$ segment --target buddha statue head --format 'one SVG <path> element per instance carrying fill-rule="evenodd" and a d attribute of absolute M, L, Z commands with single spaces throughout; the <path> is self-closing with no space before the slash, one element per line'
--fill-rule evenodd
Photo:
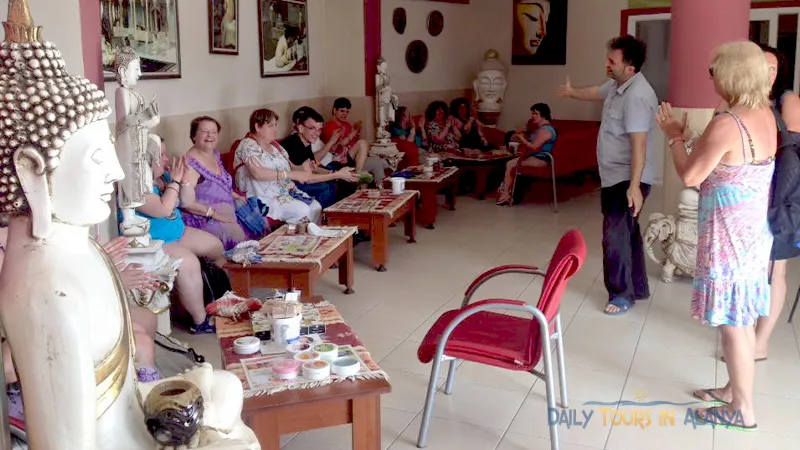
<path fill-rule="evenodd" d="M 123 177 L 106 119 L 110 114 L 110 106 L 101 90 L 84 77 L 68 75 L 60 52 L 52 43 L 39 41 L 39 27 L 34 27 L 26 0 L 10 0 L 8 20 L 4 24 L 6 36 L 0 47 L 0 94 L 3 98 L 0 108 L 0 221 L 5 223 L 14 215 L 31 215 L 34 238 L 49 237 L 54 222 L 83 226 L 101 223 L 111 212 L 108 202 L 112 199 L 115 182 Z"/>
<path fill-rule="evenodd" d="M 480 66 L 477 76 L 473 82 L 473 86 L 477 105 L 479 113 L 484 113 L 481 119 L 485 124 L 491 124 L 496 123 L 497 119 L 502 111 L 505 91 L 507 87 L 507 80 L 506 76 L 507 70 L 506 66 L 499 59 L 499 53 L 495 50 L 491 49 L 486 52 L 484 60 Z"/>
<path fill-rule="evenodd" d="M 114 69 L 116 76 L 116 80 L 120 86 L 128 87 L 132 87 L 136 85 L 142 74 L 141 69 L 141 60 L 132 47 L 126 46 L 120 49 L 116 56 L 114 64 Z"/>

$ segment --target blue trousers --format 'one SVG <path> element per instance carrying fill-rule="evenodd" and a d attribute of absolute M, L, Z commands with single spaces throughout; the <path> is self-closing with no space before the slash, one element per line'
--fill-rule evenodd
<path fill-rule="evenodd" d="M 314 183 L 297 183 L 297 187 L 319 202 L 323 209 L 333 205 L 336 201 L 336 181 L 326 181 L 328 182 Z"/>

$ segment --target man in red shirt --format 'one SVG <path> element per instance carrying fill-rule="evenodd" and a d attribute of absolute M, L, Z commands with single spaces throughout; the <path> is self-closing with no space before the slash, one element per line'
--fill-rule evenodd
<path fill-rule="evenodd" d="M 348 98 L 337 98 L 333 105 L 333 120 L 329 121 L 324 125 L 321 138 L 327 144 L 338 135 L 338 140 L 331 148 L 330 152 L 333 158 L 331 165 L 338 167 L 354 166 L 356 173 L 361 173 L 365 170 L 373 175 L 376 183 L 382 183 L 385 176 L 384 170 L 389 166 L 384 160 L 378 157 L 369 157 L 369 144 L 361 138 L 362 125 L 360 121 L 352 124 L 347 120 L 352 106 Z"/>

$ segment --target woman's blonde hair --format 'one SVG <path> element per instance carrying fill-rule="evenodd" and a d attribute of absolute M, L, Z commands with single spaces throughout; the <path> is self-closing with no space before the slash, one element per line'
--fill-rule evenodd
<path fill-rule="evenodd" d="M 710 71 L 723 98 L 730 106 L 741 106 L 753 109 L 769 106 L 770 84 L 769 68 L 763 50 L 757 45 L 748 41 L 738 41 L 724 44 L 718 47 L 710 67 Z"/>

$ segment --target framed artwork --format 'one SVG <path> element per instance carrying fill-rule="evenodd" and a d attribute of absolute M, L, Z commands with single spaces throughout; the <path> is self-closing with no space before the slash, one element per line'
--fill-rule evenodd
<path fill-rule="evenodd" d="M 514 0 L 513 7 L 513 22 L 512 65 L 566 65 L 568 0 Z"/>
<path fill-rule="evenodd" d="M 262 77 L 302 75 L 309 75 L 308 17 L 306 0 L 258 0 L 259 36 L 259 59 Z"/>
<path fill-rule="evenodd" d="M 100 0 L 101 18 L 102 52 L 104 79 L 109 82 L 115 80 L 114 65 L 116 52 L 122 47 L 131 46 L 141 58 L 142 79 L 165 78 L 181 78 L 180 45 L 180 38 L 178 18 L 178 0 Z"/>
<path fill-rule="evenodd" d="M 239 51 L 239 0 L 208 0 L 209 20 L 209 52 L 213 54 L 219 54 L 238 55 Z"/>

